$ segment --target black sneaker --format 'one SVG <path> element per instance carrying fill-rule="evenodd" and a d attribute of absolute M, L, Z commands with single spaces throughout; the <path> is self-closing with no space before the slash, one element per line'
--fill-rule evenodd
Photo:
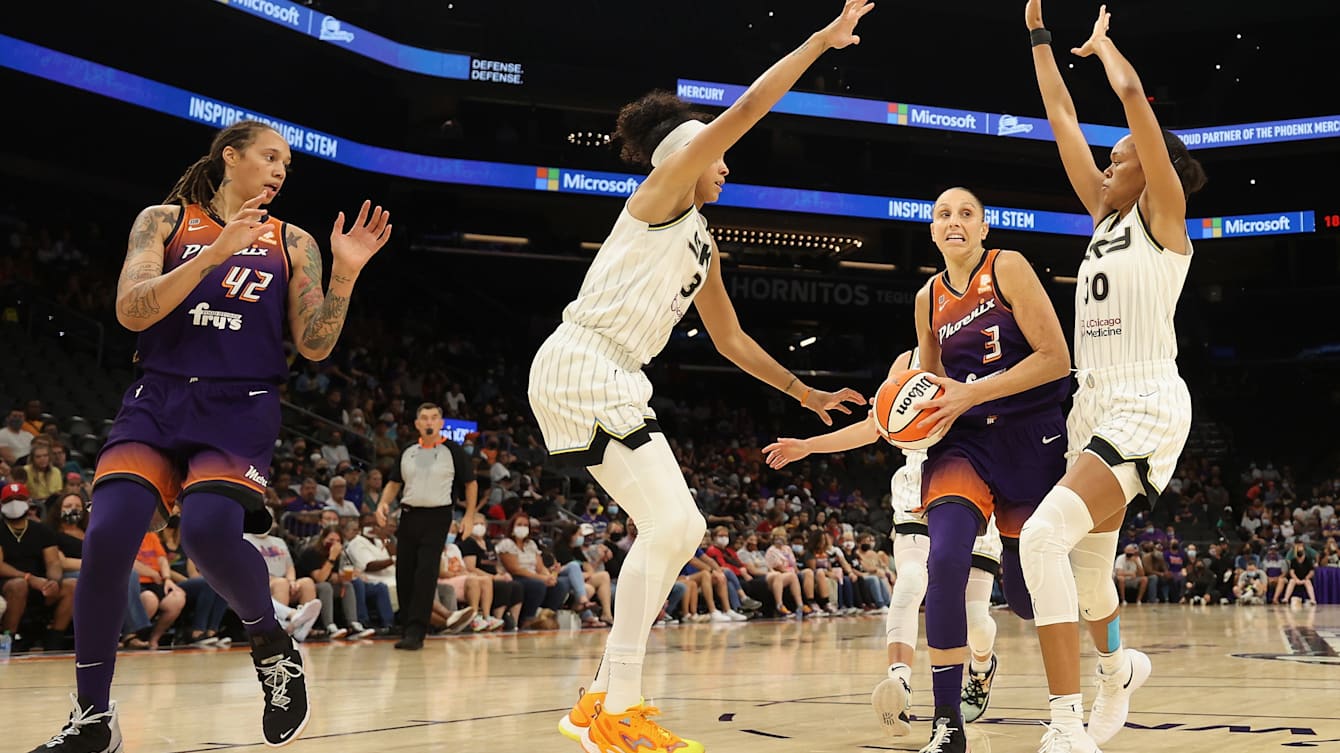
<path fill-rule="evenodd" d="M 933 724 L 931 737 L 927 745 L 921 749 L 918 753 L 967 753 L 967 745 L 961 721 L 938 715 Z"/>
<path fill-rule="evenodd" d="M 394 644 L 394 648 L 405 650 L 419 650 L 423 648 L 425 640 L 424 631 L 414 626 L 411 626 L 406 629 L 404 636 L 399 641 Z"/>
<path fill-rule="evenodd" d="M 997 670 L 997 658 L 993 652 L 989 670 L 985 673 L 980 674 L 973 671 L 969 664 L 968 681 L 961 694 L 961 712 L 965 723 L 975 722 L 984 714 L 989 704 L 990 693 L 994 676 Z"/>
<path fill-rule="evenodd" d="M 65 727 L 49 741 L 33 749 L 30 753 L 122 753 L 123 741 L 119 726 L 115 701 L 110 702 L 108 710 L 100 714 L 93 714 L 91 704 L 86 707 L 74 693 L 69 696 L 74 706 Z"/>
<path fill-rule="evenodd" d="M 258 678 L 262 685 L 265 704 L 262 721 L 264 741 L 268 746 L 279 747 L 290 743 L 300 735 L 311 717 L 302 658 L 294 640 L 281 629 L 262 636 L 253 636 L 251 653 Z"/>

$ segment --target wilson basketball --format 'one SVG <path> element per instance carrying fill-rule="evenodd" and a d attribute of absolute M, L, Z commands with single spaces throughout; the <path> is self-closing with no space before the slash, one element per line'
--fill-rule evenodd
<path fill-rule="evenodd" d="M 914 404 L 935 398 L 943 393 L 943 388 L 930 381 L 931 373 L 917 368 L 899 373 L 882 384 L 873 401 L 876 426 L 882 437 L 902 449 L 921 450 L 934 445 L 942 437 L 943 432 L 928 436 L 927 427 L 918 427 L 918 423 L 934 411 L 912 409 Z"/>

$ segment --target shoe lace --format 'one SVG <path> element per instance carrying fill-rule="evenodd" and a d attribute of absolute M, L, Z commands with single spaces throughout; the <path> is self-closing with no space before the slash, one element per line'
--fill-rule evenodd
<path fill-rule="evenodd" d="M 303 676 L 303 667 L 285 656 L 272 665 L 262 667 L 258 669 L 263 684 L 269 691 L 269 704 L 286 711 L 291 703 L 287 690 L 290 680 Z"/>
<path fill-rule="evenodd" d="M 973 673 L 970 675 L 969 682 L 963 691 L 963 699 L 970 704 L 976 706 L 982 706 L 986 701 L 988 697 L 988 675 L 977 675 Z"/>
<path fill-rule="evenodd" d="M 1061 727 L 1044 724 L 1045 731 L 1041 741 L 1038 753 L 1069 753 L 1071 749 L 1071 740 L 1069 731 Z"/>
<path fill-rule="evenodd" d="M 54 748 L 64 743 L 66 737 L 79 736 L 83 727 L 96 724 L 105 719 L 110 719 L 111 710 L 94 715 L 91 705 L 87 708 L 81 708 L 76 697 L 70 696 L 75 709 L 70 716 L 66 726 L 46 743 L 43 747 Z"/>
<path fill-rule="evenodd" d="M 951 741 L 952 735 L 955 730 L 945 720 L 937 720 L 932 736 L 926 747 L 922 749 L 921 753 L 942 753 Z"/>
<path fill-rule="evenodd" d="M 1107 701 L 1120 691 L 1122 684 L 1120 672 L 1115 672 L 1109 675 L 1102 672 L 1100 667 L 1095 674 L 1095 685 L 1097 692 L 1091 710 L 1091 716 L 1102 716 L 1104 712 Z"/>
<path fill-rule="evenodd" d="M 645 704 L 630 708 L 616 717 L 620 723 L 629 729 L 624 733 L 632 741 L 643 738 L 657 745 L 660 749 L 672 752 L 688 746 L 679 736 L 657 724 L 651 717 L 661 714 L 659 708 Z M 604 713 L 602 706 L 597 703 L 597 716 Z"/>

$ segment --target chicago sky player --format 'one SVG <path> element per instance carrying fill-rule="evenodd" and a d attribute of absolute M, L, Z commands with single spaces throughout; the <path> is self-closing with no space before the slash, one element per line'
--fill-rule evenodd
<path fill-rule="evenodd" d="M 650 629 L 679 571 L 700 543 L 706 525 L 690 494 L 679 465 L 648 407 L 652 387 L 641 368 L 663 349 L 672 329 L 693 303 L 719 352 L 751 375 L 794 398 L 829 424 L 828 409 L 849 412 L 843 401 L 865 402 L 854 390 L 826 393 L 805 386 L 742 331 L 724 286 L 701 206 L 718 199 L 727 173 L 725 152 L 763 116 L 824 51 L 860 42 L 853 28 L 874 7 L 863 0 L 847 0 L 840 16 L 766 71 L 736 102 L 709 124 L 671 93 L 654 92 L 622 108 L 617 127 L 625 158 L 653 169 L 629 199 L 589 269 L 575 300 L 564 309 L 562 323 L 535 354 L 527 392 L 550 453 L 582 464 L 637 523 L 639 534 L 623 566 L 613 625 L 596 679 L 559 726 L 590 753 L 650 749 L 645 753 L 699 753 L 700 743 L 683 740 L 650 719 L 658 711 L 642 702 L 642 668 Z"/>
<path fill-rule="evenodd" d="M 1043 26 L 1040 0 L 1029 0 L 1025 13 L 1037 79 L 1067 176 L 1096 226 L 1078 274 L 1074 347 L 1079 387 L 1067 422 L 1070 468 L 1023 528 L 1021 555 L 1032 599 L 1049 688 L 1052 721 L 1039 746 L 1046 753 L 1092 752 L 1125 725 L 1131 693 L 1146 681 L 1152 666 L 1146 654 L 1122 649 L 1117 594 L 1110 574 L 1120 528 L 1128 502 L 1142 492 L 1154 500 L 1169 480 L 1190 429 L 1191 407 L 1188 390 L 1177 370 L 1173 317 L 1193 253 L 1185 226 L 1187 197 L 1205 184 L 1205 174 L 1178 137 L 1160 128 L 1136 72 L 1107 36 L 1110 15 L 1101 7 L 1090 38 L 1073 52 L 1081 57 L 1097 55 L 1122 103 L 1131 132 L 1113 146 L 1109 168 L 1098 170 L 1049 44 L 1051 35 Z M 1077 613 L 1085 619 L 1099 654 L 1096 694 L 1086 733 L 1079 684 L 1079 635 Z"/>
<path fill-rule="evenodd" d="M 98 462 L 75 611 L 77 695 L 67 726 L 33 753 L 116 753 L 122 745 L 115 704 L 109 700 L 126 583 L 144 532 L 162 527 L 173 502 L 181 502 L 181 542 L 213 588 L 226 598 L 251 635 L 252 657 L 264 692 L 263 737 L 268 746 L 286 745 L 300 735 L 309 715 L 302 659 L 289 635 L 276 623 L 263 559 L 241 534 L 268 530 L 271 518 L 262 501 L 272 450 L 281 423 L 278 388 L 288 377 L 283 345 L 286 319 L 300 354 L 315 361 L 327 358 L 340 334 L 357 274 L 390 237 L 389 214 L 365 201 L 351 231 L 344 233 L 344 213 L 338 215 L 331 237 L 333 265 L 329 288 L 323 295 L 321 252 L 310 234 L 267 215 L 260 207 L 272 201 L 285 181 L 291 151 L 281 135 L 261 123 L 243 120 L 216 133 L 209 152 L 186 171 L 163 204 L 144 209 L 136 220 L 118 285 L 117 320 L 139 335 L 137 361 L 144 374 L 128 389 Z"/>

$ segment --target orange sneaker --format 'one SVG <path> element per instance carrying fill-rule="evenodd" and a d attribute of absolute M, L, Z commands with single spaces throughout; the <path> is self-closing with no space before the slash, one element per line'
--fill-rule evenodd
<path fill-rule="evenodd" d="M 588 692 L 584 689 L 580 689 L 578 701 L 569 712 L 560 719 L 558 727 L 561 734 L 574 741 L 580 742 L 584 730 L 590 726 L 591 720 L 595 713 L 597 703 L 603 704 L 606 696 L 606 692 Z"/>
<path fill-rule="evenodd" d="M 660 710 L 644 703 L 617 714 L 604 713 L 603 702 L 596 701 L 589 726 L 583 731 L 581 744 L 586 753 L 704 753 L 705 747 L 699 742 L 683 739 L 652 721 L 651 717 L 659 714 Z"/>

